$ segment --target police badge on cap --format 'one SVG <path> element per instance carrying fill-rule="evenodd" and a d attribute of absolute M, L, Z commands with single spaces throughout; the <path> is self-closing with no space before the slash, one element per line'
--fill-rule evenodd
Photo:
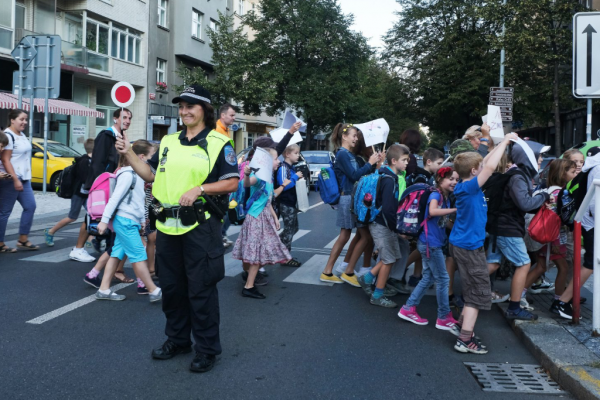
<path fill-rule="evenodd" d="M 190 104 L 199 104 L 203 102 L 210 104 L 211 100 L 210 101 L 211 96 L 209 91 L 199 85 L 195 84 L 185 88 L 183 92 L 177 97 L 172 100 L 172 103 L 178 103 L 184 101 Z"/>

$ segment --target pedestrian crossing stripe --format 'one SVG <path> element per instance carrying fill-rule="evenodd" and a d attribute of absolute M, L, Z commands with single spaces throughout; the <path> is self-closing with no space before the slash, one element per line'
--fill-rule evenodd
<path fill-rule="evenodd" d="M 339 236 L 339 234 L 337 237 L 330 242 L 324 247 L 327 249 L 332 249 L 336 241 L 338 240 Z M 355 235 L 355 233 L 352 233 L 348 241 L 344 247 L 343 249 L 346 250 L 348 250 L 349 246 Z"/>

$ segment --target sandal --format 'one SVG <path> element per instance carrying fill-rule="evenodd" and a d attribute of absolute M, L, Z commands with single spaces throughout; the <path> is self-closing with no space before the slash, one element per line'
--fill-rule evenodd
<path fill-rule="evenodd" d="M 302 263 L 295 259 L 292 259 L 287 262 L 288 263 L 281 264 L 285 266 L 296 267 L 300 267 Z"/>
<path fill-rule="evenodd" d="M 13 253 L 17 252 L 17 249 L 11 248 L 5 244 L 0 247 L 0 253 Z"/>
<path fill-rule="evenodd" d="M 135 280 L 131 278 L 127 277 L 127 275 L 123 272 L 125 271 L 116 271 L 113 278 L 121 282 L 122 283 L 131 283 L 135 282 Z M 120 274 L 124 277 L 122 278 L 118 277 L 117 274 Z"/>
<path fill-rule="evenodd" d="M 24 242 L 18 241 L 17 242 L 17 248 L 21 248 L 25 250 L 32 251 L 39 250 L 39 246 L 34 245 L 29 241 Z"/>

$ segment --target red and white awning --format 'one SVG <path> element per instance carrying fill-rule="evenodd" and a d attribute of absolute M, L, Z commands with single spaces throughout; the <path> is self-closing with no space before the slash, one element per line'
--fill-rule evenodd
<path fill-rule="evenodd" d="M 104 118 L 104 113 L 95 110 L 79 104 L 69 101 L 53 99 L 48 99 L 48 112 L 52 114 L 73 115 L 87 117 Z M 13 109 L 18 107 L 18 96 L 7 92 L 0 92 L 0 108 L 9 109 Z M 40 112 L 44 112 L 44 99 L 36 98 L 34 100 L 35 111 Z M 29 98 L 22 98 L 22 108 L 26 111 L 30 111 Z"/>

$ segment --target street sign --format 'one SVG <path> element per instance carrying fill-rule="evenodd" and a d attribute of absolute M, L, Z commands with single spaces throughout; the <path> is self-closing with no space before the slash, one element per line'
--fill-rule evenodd
<path fill-rule="evenodd" d="M 507 93 L 512 95 L 514 92 L 514 88 L 510 87 L 491 87 L 490 89 L 490 93 L 493 95 L 500 95 L 500 93 Z"/>
<path fill-rule="evenodd" d="M 111 95 L 113 102 L 118 106 L 122 108 L 127 107 L 132 104 L 135 99 L 135 92 L 131 84 L 124 82 L 117 82 L 113 87 L 111 91 Z"/>
<path fill-rule="evenodd" d="M 34 67 L 22 71 L 23 79 L 23 89 L 21 94 L 23 97 L 46 98 L 46 88 L 48 88 L 48 98 L 58 98 L 60 94 L 61 46 L 61 40 L 59 35 L 37 35 L 25 37 L 30 43 L 33 50 L 31 54 L 35 54 L 34 59 Z M 18 74 L 13 76 L 13 93 L 17 94 L 20 89 L 18 83 Z M 12 53 L 19 52 L 18 47 Z"/>
<path fill-rule="evenodd" d="M 22 66 L 23 70 L 27 69 L 29 65 L 36 56 L 37 55 L 37 51 L 31 42 L 30 37 L 27 36 L 22 38 L 18 45 L 17 45 L 11 53 L 12 57 L 19 63 L 21 56 L 21 45 L 23 49 L 23 64 Z"/>
<path fill-rule="evenodd" d="M 510 97 L 506 96 L 490 96 L 490 102 L 500 102 L 513 103 L 513 98 L 511 95 Z"/>
<path fill-rule="evenodd" d="M 160 121 L 164 120 L 164 116 L 156 116 L 154 115 L 150 117 L 152 121 L 153 120 L 162 120 Z"/>
<path fill-rule="evenodd" d="M 489 105 L 499 106 L 503 121 L 508 122 L 512 121 L 513 113 L 513 102 L 514 88 L 510 87 L 491 87 L 490 90 Z"/>
<path fill-rule="evenodd" d="M 573 20 L 573 95 L 578 98 L 600 98 L 600 12 L 582 12 L 574 15 Z"/>

